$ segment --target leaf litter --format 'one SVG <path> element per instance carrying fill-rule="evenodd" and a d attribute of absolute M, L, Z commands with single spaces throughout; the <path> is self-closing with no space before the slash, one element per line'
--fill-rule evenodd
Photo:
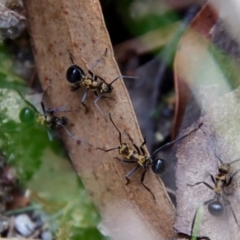
<path fill-rule="evenodd" d="M 198 123 L 203 123 L 200 129 L 193 133 L 185 140 L 181 141 L 178 147 L 177 154 L 178 162 L 176 168 L 176 180 L 178 189 L 176 193 L 177 201 L 177 216 L 174 228 L 179 232 L 191 235 L 192 226 L 195 213 L 199 206 L 208 200 L 213 199 L 216 194 L 203 184 L 192 186 L 188 186 L 188 184 L 194 184 L 203 180 L 213 187 L 214 185 L 209 174 L 216 176 L 220 162 L 214 154 L 215 153 L 224 163 L 228 163 L 240 158 L 240 150 L 239 146 L 240 142 L 239 134 L 240 130 L 240 88 L 237 88 L 236 90 L 218 97 L 214 101 L 213 98 L 217 91 L 216 85 L 212 86 L 201 88 L 202 102 L 202 113 Z M 240 233 L 239 228 L 230 210 L 229 206 L 225 206 L 223 216 L 219 217 L 212 216 L 205 205 L 203 217 L 201 221 L 198 236 L 219 240 L 236 240 L 240 238 Z M 239 204 L 240 198 L 240 176 L 237 174 L 230 185 L 226 189 L 231 195 L 227 197 L 230 202 L 237 219 L 240 223 L 240 208 Z M 240 168 L 240 161 L 231 165 L 231 174 Z M 196 122 L 191 128 L 196 127 Z M 185 134 L 188 129 L 181 133 Z"/>

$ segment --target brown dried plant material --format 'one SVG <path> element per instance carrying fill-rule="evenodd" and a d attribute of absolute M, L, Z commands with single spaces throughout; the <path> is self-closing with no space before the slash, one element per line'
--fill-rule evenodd
<path fill-rule="evenodd" d="M 180 22 L 176 22 L 164 28 L 160 28 L 149 32 L 141 36 L 136 37 L 138 38 L 133 38 L 124 42 L 114 46 L 114 51 L 117 62 L 122 62 L 126 61 L 126 60 L 131 53 L 133 53 L 137 55 L 142 55 L 148 53 L 166 45 L 174 36 L 178 30 L 181 24 Z"/>
<path fill-rule="evenodd" d="M 104 224 L 112 239 L 167 239 L 175 236 L 172 226 L 174 221 L 175 213 L 171 202 L 159 178 L 149 171 L 146 175 L 146 185 L 150 187 L 156 197 L 156 204 L 150 194 L 139 184 L 141 172 L 135 173 L 131 178 L 132 182 L 126 187 L 124 175 L 134 167 L 129 164 L 121 163 L 113 158 L 118 156 L 117 150 L 107 153 L 95 150 L 95 147 L 112 148 L 119 145 L 118 134 L 110 122 L 105 120 L 93 104 L 94 94 L 89 94 L 86 103 L 90 110 L 88 114 L 84 114 L 84 109 L 79 102 L 84 92 L 83 88 L 75 92 L 70 92 L 65 75 L 67 69 L 71 63 L 66 49 L 70 49 L 74 57 L 74 61 L 86 71 L 102 55 L 106 48 L 108 49 L 107 56 L 95 67 L 94 72 L 104 78 L 109 82 L 120 74 L 113 56 L 113 52 L 108 34 L 104 24 L 100 4 L 97 0 L 89 1 L 81 0 L 61 1 L 57 0 L 43 1 L 24 0 L 28 19 L 29 30 L 31 35 L 34 54 L 43 88 L 46 88 L 49 79 L 53 80 L 52 85 L 47 94 L 48 100 L 48 107 L 62 106 L 68 104 L 69 109 L 80 109 L 66 114 L 72 126 L 68 127 L 73 134 L 90 142 L 94 147 L 90 147 L 84 144 L 78 144 L 67 136 L 63 131 L 62 136 L 72 161 L 94 203 L 100 212 Z M 123 82 L 119 79 L 114 85 L 114 91 L 111 96 L 115 98 L 116 102 L 108 99 L 101 99 L 98 104 L 107 117 L 111 110 L 113 119 L 120 130 L 127 130 L 139 145 L 143 141 L 131 103 Z"/>
<path fill-rule="evenodd" d="M 240 147 L 239 149 L 240 140 L 239 136 L 240 130 L 240 88 L 222 96 L 213 101 L 213 95 L 217 95 L 217 91 L 216 86 L 202 88 L 201 93 L 203 96 L 203 112 L 201 117 L 198 122 L 204 123 L 201 128 L 179 144 L 177 154 L 178 162 L 176 171 L 177 191 L 177 216 L 175 228 L 178 232 L 184 233 L 190 235 L 192 223 L 196 209 L 206 201 L 214 198 L 214 192 L 202 184 L 191 187 L 186 184 L 195 184 L 196 182 L 205 181 L 214 187 L 209 174 L 215 176 L 218 172 L 219 160 L 215 157 L 214 152 L 221 158 L 224 163 L 228 163 L 232 161 L 240 158 Z M 198 236 L 208 237 L 214 240 L 235 240 L 240 239 L 240 233 L 239 228 L 234 219 L 229 207 L 226 207 L 223 217 L 215 217 L 209 214 L 206 205 Z M 240 177 L 238 173 L 226 191 L 233 194 L 227 198 L 231 203 L 234 212 L 239 223 L 240 221 L 240 208 L 239 204 L 240 198 Z M 237 162 L 232 165 L 232 173 L 240 168 L 240 162 Z M 186 129 L 183 133 L 190 130 Z"/>
<path fill-rule="evenodd" d="M 203 8 L 197 15 L 191 23 L 186 32 L 181 38 L 174 62 L 174 76 L 176 95 L 176 104 L 175 111 L 173 132 L 172 133 L 173 137 L 176 137 L 184 115 L 187 103 L 188 103 L 190 95 L 190 90 L 199 83 L 198 79 L 203 75 L 203 72 L 207 72 L 208 68 L 204 68 L 204 63 L 209 62 L 208 58 L 209 52 L 209 46 L 211 38 L 211 30 L 217 21 L 217 15 L 213 8 L 208 4 L 203 7 Z"/>

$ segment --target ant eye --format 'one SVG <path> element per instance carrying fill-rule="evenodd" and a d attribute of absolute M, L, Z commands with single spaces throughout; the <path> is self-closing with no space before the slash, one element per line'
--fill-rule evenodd
<path fill-rule="evenodd" d="M 31 122 L 34 120 L 35 116 L 35 114 L 31 109 L 27 108 L 23 108 L 20 112 L 19 117 L 22 123 L 26 123 Z"/>
<path fill-rule="evenodd" d="M 75 83 L 81 81 L 83 76 L 85 75 L 83 71 L 80 67 L 76 65 L 74 65 L 70 66 L 67 70 L 66 75 L 67 80 L 71 83 Z"/>
<path fill-rule="evenodd" d="M 157 158 L 159 159 L 155 159 L 152 164 L 152 171 L 156 174 L 162 174 L 166 171 L 167 165 L 167 161 L 163 159 Z"/>
<path fill-rule="evenodd" d="M 217 217 L 222 215 L 224 211 L 224 209 L 223 204 L 219 201 L 218 200 L 211 202 L 208 206 L 208 210 L 210 214 Z"/>

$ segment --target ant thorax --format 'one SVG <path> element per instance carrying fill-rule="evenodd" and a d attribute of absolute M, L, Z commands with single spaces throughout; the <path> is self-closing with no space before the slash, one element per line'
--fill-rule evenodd
<path fill-rule="evenodd" d="M 135 157 L 137 157 L 137 162 L 140 166 L 144 167 L 149 164 L 146 163 L 148 162 L 145 156 L 137 154 L 139 155 Z"/>
<path fill-rule="evenodd" d="M 111 93 L 113 89 L 111 85 L 109 84 L 107 84 L 103 82 L 101 82 L 100 84 L 99 82 L 98 88 L 100 93 Z"/>
<path fill-rule="evenodd" d="M 219 174 L 215 177 L 216 179 L 216 184 L 215 182 L 214 192 L 218 195 L 222 195 L 223 191 L 223 189 L 226 185 L 227 181 L 226 179 L 226 175 Z"/>
<path fill-rule="evenodd" d="M 125 156 L 126 159 L 130 159 L 132 157 L 134 150 L 131 149 L 127 143 L 122 143 L 119 147 L 119 154 Z"/>
<path fill-rule="evenodd" d="M 80 85 L 85 87 L 87 89 L 94 89 L 94 91 L 97 87 L 98 83 L 92 79 L 88 77 L 84 77 L 81 82 Z"/>
<path fill-rule="evenodd" d="M 43 125 L 50 127 L 52 124 L 52 116 L 47 114 L 48 115 L 37 114 L 36 121 L 38 124 Z"/>

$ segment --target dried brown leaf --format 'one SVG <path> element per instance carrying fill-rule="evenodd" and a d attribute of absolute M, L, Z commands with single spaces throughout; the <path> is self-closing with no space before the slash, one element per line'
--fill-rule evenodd
<path fill-rule="evenodd" d="M 174 76 L 176 96 L 176 103 L 174 121 L 174 125 L 172 133 L 173 137 L 176 137 L 184 115 L 186 107 L 190 97 L 190 89 L 194 87 L 194 83 L 196 85 L 197 80 L 204 70 L 204 68 L 202 68 L 203 64 L 206 60 L 206 56 L 208 55 L 209 47 L 211 36 L 211 30 L 217 21 L 217 14 L 209 4 L 206 4 L 203 8 L 197 15 L 191 23 L 188 28 L 185 34 L 181 38 L 174 62 Z"/>
<path fill-rule="evenodd" d="M 227 163 L 240 158 L 240 151 L 239 147 L 240 141 L 239 135 L 240 127 L 240 110 L 239 106 L 240 102 L 240 88 L 232 92 L 222 96 L 213 101 L 214 97 L 218 94 L 216 86 L 202 88 L 201 92 L 203 96 L 203 113 L 198 122 L 204 123 L 201 128 L 179 144 L 177 154 L 178 162 L 176 171 L 177 191 L 177 216 L 175 227 L 178 232 L 184 233 L 190 235 L 193 218 L 197 208 L 206 201 L 214 198 L 214 192 L 202 184 L 192 187 L 187 185 L 202 181 L 205 181 L 214 187 L 209 174 L 216 176 L 218 169 L 219 162 L 215 156 L 214 151 L 221 158 L 223 162 Z M 217 240 L 236 240 L 240 238 L 240 232 L 238 227 L 228 206 L 226 207 L 223 217 L 215 217 L 209 214 L 206 206 L 198 235 L 207 237 Z M 227 189 L 234 194 L 228 198 L 231 203 L 236 216 L 240 223 L 240 208 L 239 204 L 240 198 L 240 192 L 239 187 L 240 179 L 237 174 L 232 183 Z M 232 165 L 232 172 L 240 168 L 240 163 L 237 162 Z"/>
<path fill-rule="evenodd" d="M 167 239 L 175 236 L 172 226 L 174 221 L 175 213 L 170 200 L 160 180 L 149 171 L 146 176 L 146 185 L 150 187 L 156 196 L 157 202 L 153 202 L 151 195 L 140 185 L 140 172 L 133 175 L 131 184 L 126 187 L 124 175 L 133 167 L 119 162 L 114 159 L 118 155 L 117 151 L 106 153 L 94 149 L 100 147 L 110 148 L 118 145 L 118 134 L 110 122 L 105 120 L 93 104 L 93 94 L 89 94 L 86 103 L 90 109 L 89 114 L 84 114 L 84 108 L 79 104 L 84 91 L 70 92 L 65 76 L 66 71 L 71 63 L 67 52 L 69 48 L 73 54 L 75 62 L 82 67 L 85 71 L 102 55 L 107 47 L 108 54 L 93 71 L 109 82 L 120 74 L 113 56 L 113 52 L 107 31 L 104 24 L 99 1 L 87 1 L 83 0 L 61 1 L 57 0 L 41 1 L 25 0 L 24 4 L 26 8 L 30 33 L 39 75 L 44 88 L 46 88 L 48 79 L 52 79 L 52 88 L 48 90 L 49 107 L 67 105 L 72 109 L 80 109 L 76 112 L 66 114 L 72 126 L 68 128 L 73 134 L 89 141 L 95 147 L 89 147 L 83 144 L 78 144 L 68 137 L 62 131 L 62 136 L 72 161 L 88 192 L 101 214 L 105 226 L 113 239 Z M 116 103 L 107 99 L 100 99 L 99 104 L 103 112 L 107 114 L 111 111 L 113 119 L 119 128 L 128 130 L 138 145 L 143 141 L 128 94 L 123 83 L 120 79 L 114 85 L 114 91 L 112 95 L 115 99 Z"/>
<path fill-rule="evenodd" d="M 125 62 L 128 57 L 130 53 L 134 53 L 137 55 L 142 55 L 148 53 L 166 45 L 174 36 L 176 32 L 179 28 L 180 26 L 180 22 L 176 22 L 166 27 L 151 31 L 141 36 L 126 41 L 115 46 L 114 47 L 115 59 L 116 57 L 117 62 Z"/>

